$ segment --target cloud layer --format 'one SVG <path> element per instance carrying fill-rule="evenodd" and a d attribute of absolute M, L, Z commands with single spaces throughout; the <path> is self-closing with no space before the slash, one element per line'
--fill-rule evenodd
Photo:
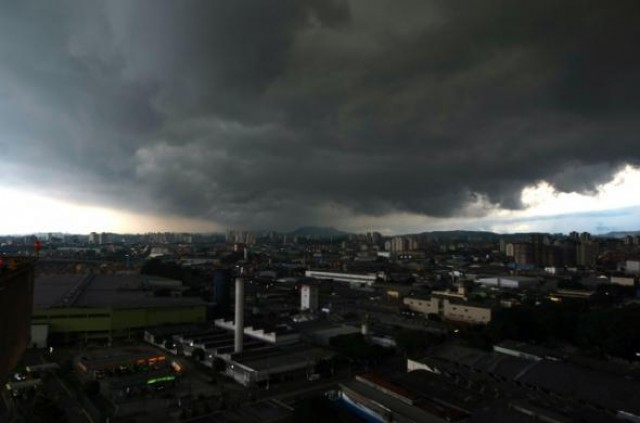
<path fill-rule="evenodd" d="M 64 199 L 136 211 L 208 219 L 224 226 L 286 228 L 301 224 L 340 224 L 341 213 L 366 219 L 405 213 L 438 217 L 461 217 L 484 213 L 482 208 L 468 206 L 481 200 L 488 210 L 522 208 L 521 189 L 544 180 L 561 192 L 591 192 L 627 163 L 637 164 L 640 97 L 640 8 L 635 0 L 601 1 L 517 1 L 487 0 L 477 4 L 453 0 L 342 0 L 139 1 L 97 2 L 69 1 L 54 2 L 7 1 L 0 8 L 0 148 L 3 163 L 0 182 Z"/>

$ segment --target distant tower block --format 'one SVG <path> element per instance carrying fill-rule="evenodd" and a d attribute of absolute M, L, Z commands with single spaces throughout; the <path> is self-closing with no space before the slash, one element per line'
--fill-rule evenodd
<path fill-rule="evenodd" d="M 319 296 L 319 289 L 317 285 L 310 285 L 306 284 L 301 286 L 301 310 L 309 310 L 312 312 L 318 312 Z"/>
<path fill-rule="evenodd" d="M 236 278 L 235 287 L 235 322 L 234 345 L 234 352 L 239 353 L 243 351 L 244 320 L 244 279 L 239 277 L 240 278 Z"/>

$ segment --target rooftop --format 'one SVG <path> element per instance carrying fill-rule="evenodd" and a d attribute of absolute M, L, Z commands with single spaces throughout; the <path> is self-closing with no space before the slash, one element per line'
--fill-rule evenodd
<path fill-rule="evenodd" d="M 313 363 L 318 360 L 329 359 L 334 355 L 331 351 L 320 348 L 303 345 L 299 345 L 291 348 L 265 348 L 260 355 L 258 350 L 251 355 L 244 353 L 238 355 L 234 354 L 232 358 L 236 362 L 256 371 L 267 371 L 271 372 L 278 371 L 279 368 L 293 366 L 299 363 Z"/>
<path fill-rule="evenodd" d="M 436 366 L 441 362 L 445 368 L 447 362 L 473 370 L 477 372 L 499 376 L 507 380 L 517 382 L 547 392 L 552 392 L 565 398 L 575 398 L 590 404 L 596 404 L 609 410 L 629 412 L 640 416 L 640 383 L 632 379 L 578 366 L 573 364 L 548 360 L 532 361 L 516 357 L 453 345 L 444 345 L 433 349 L 429 355 L 424 361 Z"/>
<path fill-rule="evenodd" d="M 155 296 L 151 290 L 143 290 L 144 282 L 149 278 L 144 275 L 126 274 L 89 274 L 83 275 L 71 274 L 56 275 L 52 274 L 38 275 L 35 281 L 34 304 L 36 308 L 43 308 L 63 306 L 86 307 L 110 307 L 123 308 L 146 307 L 159 307 L 201 305 L 206 303 L 199 298 L 187 297 Z"/>

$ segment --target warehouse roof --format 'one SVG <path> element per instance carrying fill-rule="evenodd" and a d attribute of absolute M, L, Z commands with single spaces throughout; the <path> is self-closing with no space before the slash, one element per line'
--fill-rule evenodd
<path fill-rule="evenodd" d="M 187 306 L 206 305 L 204 301 L 198 297 L 187 297 L 157 296 L 150 290 L 143 290 L 144 282 L 148 277 L 143 275 L 121 274 L 105 274 L 85 275 L 75 274 L 51 275 L 38 275 L 35 280 L 34 293 L 34 305 L 39 308 L 67 306 L 80 307 L 110 307 L 119 308 Z"/>

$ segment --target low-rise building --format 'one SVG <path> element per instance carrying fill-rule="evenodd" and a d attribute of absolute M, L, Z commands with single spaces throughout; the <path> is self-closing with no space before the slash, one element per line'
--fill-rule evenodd
<path fill-rule="evenodd" d="M 505 388 L 526 396 L 539 395 L 544 402 L 559 401 L 566 405 L 587 405 L 592 412 L 599 410 L 609 415 L 634 421 L 640 420 L 640 384 L 633 379 L 599 370 L 548 358 L 538 350 L 534 354 L 529 347 L 526 353 L 521 346 L 508 345 L 499 352 L 491 352 L 450 344 L 446 344 L 431 349 L 426 357 L 407 360 L 407 370 L 425 370 L 438 375 L 449 375 L 458 381 L 465 380 L 502 381 Z"/>
<path fill-rule="evenodd" d="M 539 281 L 537 278 L 522 276 L 491 276 L 493 277 L 479 278 L 474 282 L 480 285 L 502 289 L 522 289 L 535 287 L 539 285 Z"/>
<path fill-rule="evenodd" d="M 365 285 L 369 286 L 374 284 L 378 278 L 378 274 L 363 274 L 357 273 L 335 272 L 312 271 L 305 271 L 305 277 L 326 280 L 331 280 L 350 283 L 350 284 Z"/>
<path fill-rule="evenodd" d="M 426 315 L 431 314 L 440 314 L 439 305 L 440 303 L 438 299 L 434 297 L 430 298 L 418 297 L 405 297 L 403 300 L 404 305 L 412 311 Z"/>
<path fill-rule="evenodd" d="M 492 307 L 482 304 L 477 304 L 466 300 L 466 296 L 451 295 L 439 295 L 435 292 L 430 298 L 416 297 L 405 297 L 402 302 L 411 310 L 425 315 L 434 314 L 448 320 L 477 324 L 486 324 L 491 321 L 492 311 Z"/>
<path fill-rule="evenodd" d="M 297 342 L 300 338 L 300 332 L 285 325 L 270 327 L 264 326 L 260 327 L 252 325 L 245 325 L 244 330 L 244 334 L 249 337 L 271 344 L 285 344 Z M 235 323 L 232 321 L 227 321 L 223 319 L 218 319 L 214 322 L 217 327 L 231 331 L 235 331 Z"/>
<path fill-rule="evenodd" d="M 448 320 L 457 321 L 475 324 L 488 324 L 491 320 L 492 312 L 492 308 L 484 305 L 474 304 L 469 302 L 455 301 L 444 299 L 443 302 L 443 317 Z"/>
<path fill-rule="evenodd" d="M 640 260 L 627 260 L 626 263 L 625 267 L 627 272 L 632 273 L 640 273 Z"/>
<path fill-rule="evenodd" d="M 635 286 L 636 280 L 634 277 L 626 276 L 611 276 L 610 278 L 610 282 L 614 284 L 616 284 L 624 286 L 631 286 L 631 287 Z"/>
<path fill-rule="evenodd" d="M 335 355 L 332 351 L 302 344 L 297 344 L 285 348 L 275 347 L 268 347 L 220 356 L 227 364 L 225 374 L 244 386 L 263 385 L 268 385 L 272 382 L 297 374 L 310 379 L 315 372 L 316 365 L 322 361 L 332 359 Z"/>

